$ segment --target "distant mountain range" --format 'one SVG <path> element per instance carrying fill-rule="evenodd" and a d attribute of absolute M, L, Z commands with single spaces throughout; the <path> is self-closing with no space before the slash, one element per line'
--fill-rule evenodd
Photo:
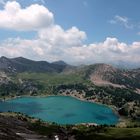
<path fill-rule="evenodd" d="M 46 61 L 35 61 L 27 59 L 22 57 L 12 58 L 11 59 L 3 56 L 0 59 L 0 70 L 7 72 L 62 72 L 68 65 L 69 67 L 69 65 L 62 61 L 58 61 L 56 62 L 50 63 Z"/>
<path fill-rule="evenodd" d="M 82 66 L 73 66 L 69 65 L 63 61 L 58 61 L 51 63 L 44 61 L 35 61 L 27 59 L 22 57 L 12 58 L 7 58 L 3 56 L 0 59 L 0 71 L 2 71 L 10 73 L 32 72 L 47 73 L 61 73 L 68 74 L 72 73 L 80 75 L 86 79 L 88 79 L 96 85 L 103 86 L 108 86 L 108 85 L 116 87 L 129 88 L 137 90 L 139 93 L 140 91 L 140 68 L 138 69 L 126 70 L 117 68 L 107 64 L 97 64 Z"/>

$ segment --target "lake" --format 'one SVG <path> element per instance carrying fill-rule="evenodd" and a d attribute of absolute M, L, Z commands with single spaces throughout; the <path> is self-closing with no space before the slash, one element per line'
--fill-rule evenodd
<path fill-rule="evenodd" d="M 24 113 L 30 116 L 42 119 L 42 120 L 50 122 L 55 122 L 59 124 L 70 124 L 87 123 L 106 124 L 115 124 L 117 123 L 119 119 L 117 115 L 112 111 L 112 109 L 104 105 L 100 105 L 100 104 L 82 101 L 72 97 L 62 96 L 51 96 L 47 97 L 23 97 L 10 100 L 4 102 L 0 102 L 0 111 L 3 112 L 11 111 Z"/>

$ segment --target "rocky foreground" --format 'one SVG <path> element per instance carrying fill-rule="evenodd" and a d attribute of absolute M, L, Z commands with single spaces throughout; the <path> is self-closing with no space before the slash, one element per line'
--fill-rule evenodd
<path fill-rule="evenodd" d="M 33 140 L 44 140 L 48 138 L 45 138 L 45 137 L 38 134 L 37 134 L 29 129 L 29 123 L 25 120 L 27 119 L 20 118 L 12 116 L 6 115 L 0 115 L 0 139 L 3 140 L 30 140 L 28 139 Z"/>
<path fill-rule="evenodd" d="M 61 140 L 65 139 L 66 135 L 64 131 L 59 128 L 58 130 L 56 129 L 55 131 L 53 127 L 53 131 L 51 125 L 44 126 L 44 128 L 46 128 L 50 131 L 48 132 L 47 130 L 46 134 L 42 135 L 38 132 L 36 131 L 40 131 L 40 129 L 42 129 L 41 125 L 39 120 L 35 119 L 27 118 L 29 117 L 20 114 L 10 113 L 1 113 L 0 116 L 0 140 L 56 140 L 54 139 L 59 140 L 59 137 Z M 69 139 L 70 140 L 72 140 L 70 136 Z M 43 130 L 41 130 L 41 132 L 43 133 Z M 55 127 L 55 125 L 52 126 L 54 127 Z"/>
<path fill-rule="evenodd" d="M 101 126 L 90 125 L 86 124 L 76 125 L 70 125 L 62 126 L 55 124 L 49 124 L 37 119 L 31 118 L 28 116 L 18 113 L 0 113 L 0 140 L 104 140 L 139 140 L 140 138 L 140 126 L 136 125 L 133 125 L 121 128 L 121 127 L 103 125 Z"/>

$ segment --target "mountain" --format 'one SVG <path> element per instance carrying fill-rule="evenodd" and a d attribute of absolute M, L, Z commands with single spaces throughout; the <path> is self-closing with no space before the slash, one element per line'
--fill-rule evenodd
<path fill-rule="evenodd" d="M 69 68 L 67 69 L 72 68 L 74 67 L 70 65 L 69 65 L 63 61 L 61 59 L 60 61 L 56 61 L 51 63 L 52 67 L 56 69 L 57 69 L 58 72 L 62 72 L 66 69 Z"/>
<path fill-rule="evenodd" d="M 26 58 L 21 57 L 13 58 L 7 58 L 3 56 L 0 59 L 0 71 L 4 71 L 0 74 L 0 82 L 1 81 L 9 81 L 5 73 L 5 76 L 2 76 L 1 75 L 4 75 L 4 72 L 6 72 L 13 73 L 29 72 L 34 73 L 32 72 L 47 73 L 45 72 L 54 73 L 69 74 L 73 73 L 74 74 L 78 74 L 85 79 L 89 80 L 93 83 L 98 86 L 110 86 L 124 88 L 128 88 L 133 89 L 139 91 L 140 87 L 140 69 L 132 69 L 128 70 L 126 69 L 122 69 L 115 67 L 111 65 L 101 63 L 97 64 L 90 65 L 84 66 L 77 66 L 77 67 L 66 64 L 64 61 L 58 61 L 51 63 L 50 63 L 46 61 L 36 61 L 30 60 Z"/>
<path fill-rule="evenodd" d="M 46 61 L 35 61 L 27 59 L 22 57 L 12 58 L 7 58 L 3 56 L 0 59 L 0 71 L 9 72 L 19 73 L 24 72 L 32 72 L 47 73 L 45 72 L 54 73 L 60 73 L 70 75 L 68 74 L 74 73 L 72 74 L 77 74 L 84 78 L 85 79 L 87 79 L 94 83 L 95 85 L 102 86 L 110 86 L 124 88 L 128 88 L 136 90 L 139 92 L 140 92 L 140 69 L 129 69 L 131 70 L 116 68 L 118 67 L 113 67 L 112 65 L 104 64 L 102 63 L 84 66 L 77 66 L 77 67 L 66 64 L 64 61 L 58 61 L 51 63 L 50 63 Z"/>
<path fill-rule="evenodd" d="M 64 62 L 59 63 L 57 62 L 58 63 L 53 62 L 55 63 L 50 63 L 46 61 L 35 61 L 27 59 L 22 57 L 12 58 L 12 59 L 4 57 L 3 55 L 0 59 L 0 70 L 7 72 L 62 72 L 64 68 L 68 65 Z"/>
<path fill-rule="evenodd" d="M 121 61 L 112 62 L 111 64 L 119 68 L 128 69 L 135 69 L 140 67 L 140 66 L 139 62 L 132 62 L 120 60 Z"/>
<path fill-rule="evenodd" d="M 78 70 L 78 72 L 82 74 L 85 78 L 90 80 L 91 81 L 96 85 L 102 86 L 106 86 L 110 85 L 110 86 L 126 88 L 137 89 L 135 90 L 140 89 L 140 69 L 126 70 L 117 68 L 107 64 L 96 64 L 92 65 L 86 66 Z"/>
<path fill-rule="evenodd" d="M 57 61 L 50 63 L 56 65 L 66 66 L 67 65 L 64 61 L 60 60 L 61 61 Z"/>

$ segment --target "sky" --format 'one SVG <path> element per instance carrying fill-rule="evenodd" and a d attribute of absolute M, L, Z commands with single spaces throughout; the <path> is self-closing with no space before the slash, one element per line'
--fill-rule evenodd
<path fill-rule="evenodd" d="M 140 7 L 139 9 L 140 1 L 138 0 L 0 0 L 0 56 L 13 57 L 18 57 L 20 56 L 35 60 L 45 60 L 50 62 L 59 60 L 63 60 L 70 64 L 78 65 L 82 64 L 105 63 L 118 64 L 122 63 L 140 65 L 140 14 Z"/>

